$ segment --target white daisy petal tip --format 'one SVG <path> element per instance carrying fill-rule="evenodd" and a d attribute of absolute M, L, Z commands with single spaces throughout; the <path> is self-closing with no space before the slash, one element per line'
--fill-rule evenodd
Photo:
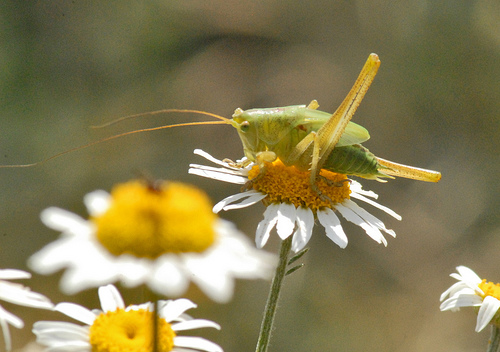
<path fill-rule="evenodd" d="M 296 217 L 296 209 L 293 204 L 285 203 L 281 203 L 278 208 L 276 229 L 279 237 L 283 240 L 289 237 L 292 233 L 295 227 Z"/>
<path fill-rule="evenodd" d="M 311 237 L 314 223 L 314 214 L 310 209 L 302 207 L 298 207 L 296 210 L 296 230 L 293 235 L 292 244 L 292 250 L 296 253 L 302 250 L 306 246 L 309 241 Z"/>

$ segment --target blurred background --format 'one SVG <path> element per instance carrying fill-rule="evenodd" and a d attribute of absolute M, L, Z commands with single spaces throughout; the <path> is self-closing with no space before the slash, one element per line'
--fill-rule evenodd
<path fill-rule="evenodd" d="M 476 315 L 471 308 L 457 313 L 439 311 L 439 295 L 456 281 L 448 276 L 459 265 L 467 265 L 482 277 L 500 283 L 500 238 L 498 210 L 500 74 L 500 3 L 494 0 L 472 1 L 328 1 L 219 1 L 185 0 L 181 1 L 115 2 L 44 1 L 32 2 L 4 1 L 0 3 L 0 164 L 30 163 L 77 146 L 124 131 L 200 119 L 196 116 L 162 115 L 135 120 L 95 131 L 89 127 L 126 115 L 167 108 L 199 109 L 231 118 L 234 109 L 308 104 L 314 98 L 320 102 L 320 110 L 333 112 L 351 87 L 371 51 L 379 55 L 383 65 L 353 120 L 368 129 L 373 139 L 363 144 L 378 156 L 398 162 L 441 171 L 444 177 L 437 185 L 396 178 L 385 184 L 361 179 L 365 188 L 379 193 L 379 201 L 402 215 L 402 223 L 367 205 L 362 205 L 396 231 L 397 239 L 388 238 L 388 248 L 374 242 L 360 228 L 343 221 L 350 245 L 342 251 L 328 239 L 318 225 L 304 260 L 305 267 L 286 280 L 270 351 L 485 351 L 490 329 L 475 334 Z M 231 126 L 190 127 L 133 135 L 80 150 L 33 168 L 0 170 L 0 268 L 27 269 L 26 258 L 60 235 L 41 224 L 38 213 L 47 206 L 57 206 L 87 216 L 81 197 L 93 190 L 110 188 L 143 172 L 158 178 L 178 180 L 196 184 L 208 192 L 214 202 L 239 191 L 238 186 L 187 175 L 188 164 L 205 162 L 191 152 L 198 147 L 218 158 L 241 158 L 242 146 Z M 263 281 L 238 281 L 233 301 L 224 305 L 213 303 L 194 287 L 185 295 L 200 305 L 191 315 L 219 322 L 223 331 L 194 331 L 231 351 L 254 351 L 269 284 Z M 24 283 L 56 302 L 71 301 L 93 308 L 99 305 L 95 289 L 69 297 L 57 291 L 60 274 L 45 277 L 37 275 Z M 0 303 L 26 321 L 24 330 L 12 329 L 14 347 L 21 348 L 34 338 L 29 330 L 35 320 L 63 320 L 62 315 Z M 252 238 L 265 207 L 259 205 L 222 214 Z M 142 303 L 141 289 L 121 290 L 127 303 Z M 265 249 L 276 252 L 279 244 L 274 235 Z"/>

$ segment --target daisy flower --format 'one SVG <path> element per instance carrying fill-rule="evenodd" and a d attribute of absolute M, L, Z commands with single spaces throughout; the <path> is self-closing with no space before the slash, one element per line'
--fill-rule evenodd
<path fill-rule="evenodd" d="M 79 305 L 71 303 L 59 303 L 54 309 L 86 325 L 82 326 L 77 324 L 66 322 L 40 321 L 34 324 L 33 331 L 37 338 L 37 342 L 48 347 L 49 351 L 68 351 L 93 352 L 126 351 L 131 352 L 152 351 L 153 345 L 154 311 L 152 302 L 125 307 L 122 297 L 116 288 L 112 285 L 107 285 L 99 288 L 98 292 L 102 310 L 89 310 Z M 178 351 L 204 351 L 223 352 L 222 348 L 214 343 L 200 337 L 184 336 L 177 336 L 178 331 L 208 327 L 220 329 L 219 325 L 211 321 L 202 319 L 194 319 L 183 312 L 197 306 L 187 299 L 176 299 L 178 300 L 158 301 L 158 334 L 157 347 L 159 352 Z"/>
<path fill-rule="evenodd" d="M 132 181 L 116 186 L 110 194 L 101 190 L 87 194 L 83 200 L 91 217 L 86 220 L 70 212 L 57 208 L 48 208 L 41 213 L 42 222 L 49 227 L 62 233 L 60 238 L 33 255 L 29 261 L 30 266 L 39 273 L 50 274 L 66 267 L 60 286 L 65 293 L 72 294 L 87 288 L 100 286 L 118 281 L 129 287 L 145 284 L 158 293 L 173 297 L 179 296 L 185 292 L 191 280 L 214 301 L 227 302 L 232 296 L 235 278 L 256 279 L 269 279 L 275 266 L 275 255 L 256 250 L 249 240 L 230 223 L 219 218 L 212 212 L 212 206 L 206 194 L 197 188 L 182 183 L 162 181 L 154 185 L 139 181 Z"/>
<path fill-rule="evenodd" d="M 347 246 L 348 240 L 342 228 L 340 221 L 335 212 L 339 213 L 347 220 L 363 228 L 368 235 L 377 242 L 387 245 L 383 232 L 395 237 L 395 232 L 386 228 L 383 222 L 356 204 L 351 198 L 365 202 L 387 213 L 400 221 L 400 216 L 388 208 L 377 203 L 369 198 L 375 198 L 379 197 L 373 192 L 363 190 L 360 184 L 353 180 L 348 180 L 346 175 L 330 172 L 322 169 L 317 185 L 322 193 L 332 201 L 321 200 L 311 188 L 309 182 L 309 173 L 301 171 L 294 167 L 286 167 L 279 159 L 271 163 L 267 163 L 265 173 L 261 174 L 259 168 L 254 162 L 243 168 L 236 167 L 231 163 L 219 160 L 198 148 L 195 153 L 222 167 L 212 167 L 203 165 L 191 164 L 189 173 L 226 182 L 245 185 L 251 181 L 252 189 L 228 197 L 216 204 L 213 210 L 216 214 L 221 210 L 237 209 L 246 207 L 262 201 L 267 207 L 264 213 L 264 219 L 258 224 L 256 232 L 256 244 L 258 248 L 262 248 L 268 240 L 271 230 L 275 227 L 280 238 L 285 239 L 292 235 L 292 250 L 297 252 L 304 248 L 311 236 L 315 217 L 325 229 L 327 236 L 335 243 L 343 249 Z"/>
<path fill-rule="evenodd" d="M 20 279 L 27 279 L 31 277 L 30 273 L 24 271 L 13 269 L 0 269 L 0 300 L 19 305 L 30 307 L 48 309 L 52 309 L 53 305 L 48 298 L 38 293 L 33 292 L 28 288 L 20 284 L 9 282 L 5 280 Z M 5 343 L 7 351 L 11 349 L 11 341 L 8 324 L 9 324 L 17 328 L 23 328 L 24 324 L 22 320 L 6 310 L 0 305 L 0 325 L 2 329 Z"/>
<path fill-rule="evenodd" d="M 500 283 L 487 282 L 486 279 L 482 279 L 472 270 L 464 266 L 460 266 L 455 269 L 459 272 L 449 275 L 459 281 L 454 284 L 443 293 L 440 298 L 441 303 L 440 311 L 457 311 L 462 307 L 474 307 L 478 308 L 478 316 L 475 331 L 480 332 L 490 323 L 498 325 L 500 317 L 497 313 L 500 307 Z"/>

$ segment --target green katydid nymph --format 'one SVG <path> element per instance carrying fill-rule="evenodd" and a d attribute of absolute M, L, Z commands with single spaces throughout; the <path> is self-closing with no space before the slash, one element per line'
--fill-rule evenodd
<path fill-rule="evenodd" d="M 279 159 L 287 166 L 294 166 L 303 171 L 310 171 L 310 185 L 319 194 L 316 184 L 321 169 L 343 174 L 378 180 L 389 177 L 396 176 L 431 182 L 438 182 L 442 175 L 436 171 L 422 169 L 391 162 L 375 156 L 360 144 L 370 139 L 368 131 L 363 127 L 350 121 L 372 82 L 381 64 L 377 54 L 370 54 L 354 85 L 338 109 L 332 114 L 317 110 L 318 104 L 314 99 L 308 106 L 302 105 L 283 107 L 242 110 L 238 108 L 230 119 L 211 113 L 195 110 L 169 109 L 124 117 L 101 126 L 106 126 L 123 120 L 146 115 L 176 112 L 200 114 L 217 118 L 222 121 L 207 121 L 186 123 L 136 130 L 113 136 L 58 154 L 38 163 L 23 165 L 6 165 L 2 167 L 20 167 L 37 165 L 69 152 L 101 142 L 127 135 L 142 132 L 182 126 L 212 124 L 229 124 L 236 129 L 243 145 L 244 153 L 247 159 L 244 163 L 234 165 L 243 167 L 254 161 L 265 173 L 265 164 Z"/>

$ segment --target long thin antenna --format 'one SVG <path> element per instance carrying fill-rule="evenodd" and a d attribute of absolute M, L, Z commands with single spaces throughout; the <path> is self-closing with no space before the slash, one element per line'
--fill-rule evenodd
<path fill-rule="evenodd" d="M 196 122 L 184 123 L 155 127 L 136 130 L 130 131 L 112 136 L 80 146 L 72 148 L 63 152 L 61 152 L 43 160 L 33 163 L 28 164 L 8 165 L 0 165 L 0 168 L 18 168 L 31 167 L 39 165 L 69 153 L 90 147 L 97 144 L 115 139 L 129 135 L 138 133 L 154 131 L 175 127 L 187 126 L 200 125 L 209 125 L 230 124 L 229 121 L 231 120 L 223 118 L 228 121 L 208 121 Z M 213 115 L 208 113 L 206 114 Z"/>
<path fill-rule="evenodd" d="M 110 126 L 123 121 L 140 117 L 149 116 L 165 113 L 192 113 L 204 115 L 213 117 L 218 119 L 224 121 L 229 124 L 230 119 L 223 117 L 219 115 L 203 111 L 196 110 L 180 109 L 164 109 L 160 110 L 142 113 L 127 116 L 119 118 L 103 124 L 95 126 L 91 126 L 91 128 L 102 128 Z"/>

